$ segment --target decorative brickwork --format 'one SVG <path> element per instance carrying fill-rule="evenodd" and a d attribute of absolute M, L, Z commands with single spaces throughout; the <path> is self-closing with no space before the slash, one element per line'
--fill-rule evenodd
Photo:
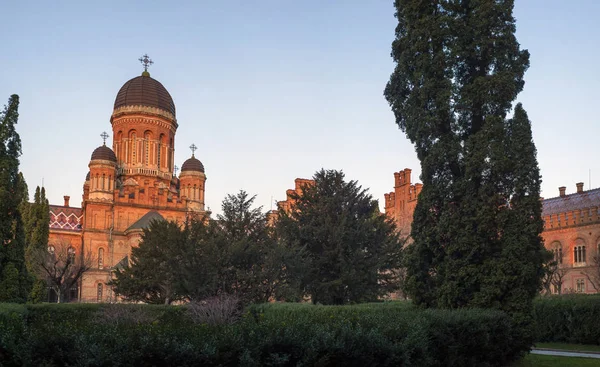
<path fill-rule="evenodd" d="M 119 92 L 111 120 L 113 137 L 112 149 L 103 145 L 94 151 L 89 164 L 89 172 L 84 183 L 82 208 L 73 208 L 66 206 L 50 206 L 50 243 L 68 240 L 80 256 L 90 254 L 93 259 L 92 270 L 87 272 L 79 285 L 79 300 L 83 302 L 118 302 L 107 283 L 111 280 L 113 268 L 128 264 L 132 248 L 138 245 L 144 228 L 149 222 L 148 218 L 161 218 L 182 223 L 191 216 L 201 218 L 207 215 L 204 210 L 205 172 L 185 171 L 178 178 L 174 173 L 174 159 L 175 133 L 178 127 L 175 117 L 175 107 L 169 94 L 159 82 L 146 76 L 128 81 Z"/>
<path fill-rule="evenodd" d="M 68 207 L 64 206 L 50 205 L 50 229 L 52 230 L 73 231 L 80 232 L 82 229 L 81 223 L 83 218 L 82 209 L 78 208 Z"/>

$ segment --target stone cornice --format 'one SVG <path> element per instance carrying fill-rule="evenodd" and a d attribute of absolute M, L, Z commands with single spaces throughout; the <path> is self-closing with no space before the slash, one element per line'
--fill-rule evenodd
<path fill-rule="evenodd" d="M 157 116 L 165 118 L 170 121 L 175 125 L 175 128 L 177 128 L 177 120 L 173 114 L 165 110 L 155 107 L 146 106 L 140 105 L 127 105 L 129 106 L 124 106 L 114 109 L 113 113 L 111 116 L 111 124 L 114 119 L 127 114 L 143 114 L 153 116 Z"/>
<path fill-rule="evenodd" d="M 189 178 L 192 179 L 202 179 L 206 180 L 206 176 L 205 173 L 197 171 L 184 171 L 180 173 L 179 178 L 180 180 Z"/>
<path fill-rule="evenodd" d="M 93 159 L 95 160 L 91 160 L 88 166 L 90 168 L 93 166 L 108 166 L 113 169 L 116 167 L 116 162 L 110 161 L 111 160 L 107 160 Z"/>
<path fill-rule="evenodd" d="M 112 126 L 114 131 L 118 126 L 128 124 L 136 124 L 147 123 L 155 125 L 171 131 L 174 135 L 178 126 L 176 122 L 173 121 L 163 120 L 159 118 L 137 117 L 133 117 L 121 116 L 115 119 L 111 119 Z"/>

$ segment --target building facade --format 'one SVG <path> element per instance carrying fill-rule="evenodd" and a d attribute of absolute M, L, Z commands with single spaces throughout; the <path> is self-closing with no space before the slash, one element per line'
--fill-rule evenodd
<path fill-rule="evenodd" d="M 584 184 L 580 182 L 575 185 L 576 189 L 573 194 L 566 194 L 566 187 L 559 187 L 559 196 L 543 200 L 543 208 L 544 230 L 542 235 L 546 248 L 552 252 L 558 267 L 551 285 L 551 293 L 596 293 L 600 291 L 600 188 L 584 191 Z"/>
<path fill-rule="evenodd" d="M 88 172 L 83 185 L 82 204 L 80 208 L 71 207 L 67 195 L 63 205 L 50 205 L 51 217 L 49 247 L 60 244 L 69 246 L 69 251 L 83 261 L 90 261 L 93 267 L 83 275 L 78 287 L 70 291 L 70 301 L 75 299 L 85 302 L 108 302 L 116 300 L 107 282 L 111 280 L 113 269 L 128 263 L 132 248 L 138 245 L 143 230 L 154 219 L 164 219 L 182 222 L 192 216 L 200 218 L 206 216 L 204 200 L 206 178 L 203 164 L 194 155 L 195 148 L 192 144 L 192 156 L 181 165 L 181 173 L 177 176 L 174 158 L 176 131 L 178 127 L 174 102 L 166 88 L 145 70 L 141 75 L 126 82 L 117 93 L 110 121 L 112 128 L 112 148 L 106 145 L 107 134 L 103 133 L 104 144 L 95 149 L 91 155 Z"/>

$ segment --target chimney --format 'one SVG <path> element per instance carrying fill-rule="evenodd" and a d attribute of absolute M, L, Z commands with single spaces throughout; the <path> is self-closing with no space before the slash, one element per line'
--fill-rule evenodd
<path fill-rule="evenodd" d="M 565 186 L 561 186 L 560 188 L 559 186 L 559 191 L 560 197 L 564 197 L 566 196 L 565 191 L 566 191 L 566 187 Z"/>
<path fill-rule="evenodd" d="M 64 205 L 65 207 L 69 207 L 69 204 L 70 196 L 65 196 L 67 195 L 63 196 L 64 200 Z"/>
<path fill-rule="evenodd" d="M 583 191 L 583 187 L 584 183 L 582 182 L 578 182 L 580 183 L 576 183 L 577 191 L 577 193 L 582 193 Z"/>

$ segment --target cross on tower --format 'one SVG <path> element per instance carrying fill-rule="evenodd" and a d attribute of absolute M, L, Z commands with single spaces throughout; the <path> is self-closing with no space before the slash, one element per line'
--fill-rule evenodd
<path fill-rule="evenodd" d="M 139 60 L 142 64 L 144 67 L 144 71 L 148 72 L 147 71 L 149 66 L 153 64 L 153 62 L 146 53 L 143 56 L 139 58 Z"/>
<path fill-rule="evenodd" d="M 176 177 L 177 174 L 177 170 L 178 172 L 179 168 L 176 164 L 174 167 L 174 174 Z"/>
<path fill-rule="evenodd" d="M 199 149 L 194 145 L 196 144 L 193 144 L 189 147 L 192 151 L 192 157 L 194 157 L 194 154 L 197 149 Z"/>
<path fill-rule="evenodd" d="M 103 145 L 107 145 L 104 143 L 106 143 L 106 139 L 110 136 L 105 132 L 104 132 L 101 134 L 100 135 L 103 139 Z"/>

